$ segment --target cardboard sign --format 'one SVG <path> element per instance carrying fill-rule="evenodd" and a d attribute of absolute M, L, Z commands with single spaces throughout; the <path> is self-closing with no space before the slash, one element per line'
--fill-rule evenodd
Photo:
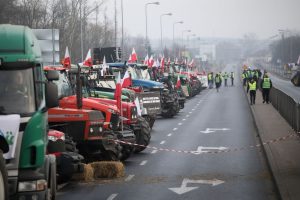
<path fill-rule="evenodd" d="M 9 152 L 5 154 L 4 153 L 4 158 L 7 159 L 11 159 L 15 157 L 15 151 L 17 143 L 19 133 L 20 119 L 20 115 L 7 115 L 3 116 L 0 116 L 0 135 L 4 137 L 8 143 L 9 145 Z"/>

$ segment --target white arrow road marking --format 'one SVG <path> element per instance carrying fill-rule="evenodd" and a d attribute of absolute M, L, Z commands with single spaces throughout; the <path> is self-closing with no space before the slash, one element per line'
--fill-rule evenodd
<path fill-rule="evenodd" d="M 198 187 L 187 187 L 188 182 L 189 183 L 196 184 L 206 184 L 210 185 L 215 186 L 225 183 L 225 181 L 220 180 L 216 179 L 210 180 L 194 180 L 186 178 L 185 178 L 182 183 L 180 187 L 176 188 L 168 188 L 172 191 L 180 195 L 190 191 L 200 188 Z"/>
<path fill-rule="evenodd" d="M 217 131 L 227 131 L 231 129 L 228 128 L 206 128 L 206 130 L 204 131 L 199 131 L 202 133 L 206 134 L 211 133 Z"/>
<path fill-rule="evenodd" d="M 200 154 L 209 152 L 218 150 L 219 151 L 223 151 L 229 148 L 225 147 L 208 147 L 198 146 L 197 150 L 195 151 L 191 151 L 192 155 L 193 154 L 199 155 Z"/>

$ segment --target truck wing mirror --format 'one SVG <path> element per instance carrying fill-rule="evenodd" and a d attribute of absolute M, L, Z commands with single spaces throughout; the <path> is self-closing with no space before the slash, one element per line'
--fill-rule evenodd
<path fill-rule="evenodd" d="M 53 70 L 48 70 L 50 71 L 47 71 L 46 77 L 48 81 L 50 81 L 59 80 L 59 76 L 58 72 Z"/>
<path fill-rule="evenodd" d="M 46 104 L 47 108 L 51 108 L 56 107 L 59 105 L 58 98 L 58 88 L 56 84 L 52 82 L 47 82 L 45 86 L 46 92 Z"/>

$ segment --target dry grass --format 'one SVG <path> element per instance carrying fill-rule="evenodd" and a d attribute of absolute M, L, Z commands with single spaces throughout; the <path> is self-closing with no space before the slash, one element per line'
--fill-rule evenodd
<path fill-rule="evenodd" d="M 96 162 L 89 164 L 93 167 L 94 171 L 94 177 L 95 179 L 100 178 L 119 178 L 124 176 L 125 174 L 125 168 L 123 164 L 124 163 L 113 161 L 103 161 L 101 162 Z"/>

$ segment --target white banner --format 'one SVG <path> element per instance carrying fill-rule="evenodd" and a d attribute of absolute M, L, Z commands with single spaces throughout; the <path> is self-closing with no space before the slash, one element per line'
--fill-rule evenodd
<path fill-rule="evenodd" d="M 20 123 L 20 115 L 7 115 L 3 116 L 0 116 L 0 135 L 2 135 L 7 141 L 9 145 L 9 152 L 3 155 L 5 159 L 10 159 L 15 157 L 15 151 L 17 143 L 18 136 Z"/>

